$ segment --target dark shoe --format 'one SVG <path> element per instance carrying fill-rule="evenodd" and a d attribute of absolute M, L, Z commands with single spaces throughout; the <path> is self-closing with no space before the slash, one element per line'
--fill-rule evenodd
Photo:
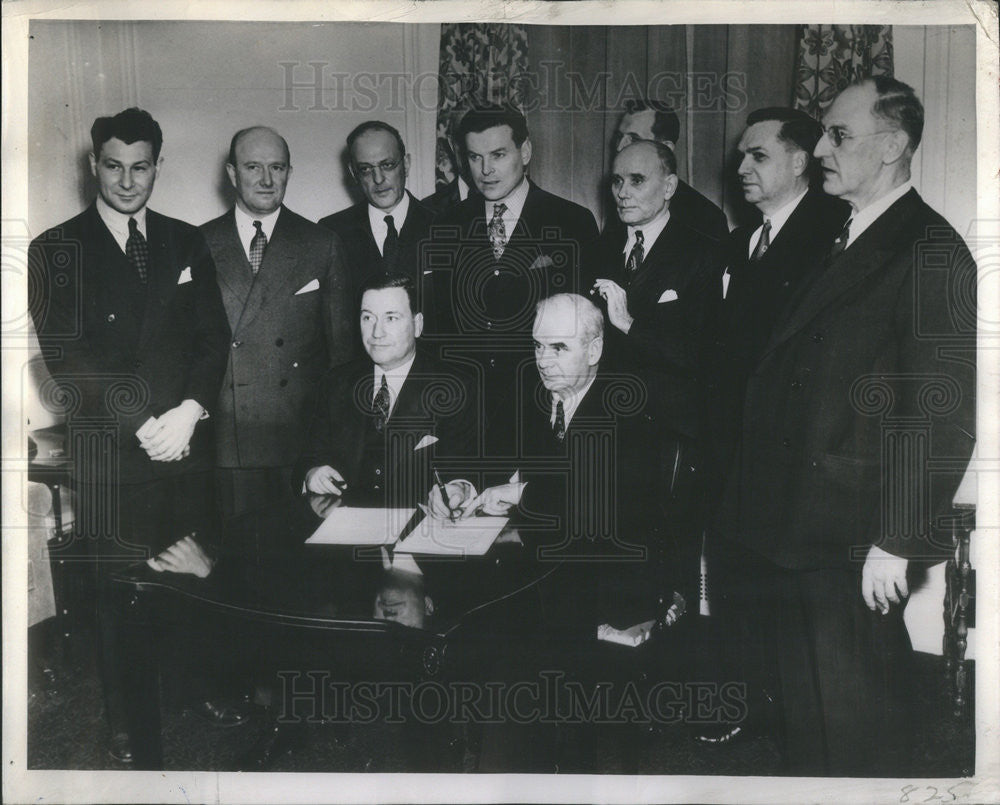
<path fill-rule="evenodd" d="M 184 706 L 184 714 L 190 713 L 215 726 L 224 728 L 239 726 L 247 722 L 251 716 L 249 705 L 242 701 L 234 704 L 227 704 L 206 700 Z"/>
<path fill-rule="evenodd" d="M 304 735 L 302 729 L 296 725 L 281 724 L 272 721 L 268 727 L 263 731 L 253 747 L 238 759 L 236 765 L 236 771 L 264 771 L 270 768 L 278 759 L 287 754 L 303 742 Z"/>
<path fill-rule="evenodd" d="M 112 734 L 107 747 L 110 756 L 116 761 L 123 764 L 131 764 L 133 761 L 133 753 L 130 739 L 127 733 L 120 731 Z"/>
<path fill-rule="evenodd" d="M 746 729 L 742 726 L 738 725 L 716 725 L 703 728 L 694 735 L 694 739 L 701 744 L 712 745 L 716 745 L 731 744 L 745 738 L 747 733 Z"/>

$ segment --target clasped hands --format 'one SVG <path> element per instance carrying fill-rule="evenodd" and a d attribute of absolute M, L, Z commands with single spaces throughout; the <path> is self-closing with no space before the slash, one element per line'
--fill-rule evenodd
<path fill-rule="evenodd" d="M 197 423 L 204 412 L 203 407 L 194 400 L 188 398 L 175 407 L 165 412 L 159 418 L 150 416 L 135 434 L 151 461 L 176 461 L 187 457 L 190 452 L 190 441 Z"/>

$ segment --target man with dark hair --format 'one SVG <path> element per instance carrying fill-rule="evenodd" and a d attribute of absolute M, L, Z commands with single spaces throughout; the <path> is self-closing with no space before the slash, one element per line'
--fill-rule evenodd
<path fill-rule="evenodd" d="M 110 575 L 127 563 L 148 559 L 153 570 L 207 575 L 211 570 L 213 545 L 218 539 L 212 481 L 213 447 L 211 432 L 230 336 L 210 252 L 197 228 L 146 208 L 160 169 L 161 130 L 149 113 L 135 108 L 94 122 L 89 166 L 97 181 L 98 197 L 84 212 L 39 236 L 30 246 L 30 264 L 41 272 L 38 283 L 31 283 L 29 305 L 48 368 L 68 405 L 67 424 L 74 454 L 81 535 L 94 555 L 98 586 L 98 648 L 113 757 L 126 763 L 132 760 L 121 673 L 124 663 Z"/>
<path fill-rule="evenodd" d="M 513 424 L 513 412 L 499 410 L 499 401 L 516 378 L 519 363 L 530 359 L 530 334 L 536 302 L 554 292 L 580 288 L 580 268 L 598 235 L 593 215 L 585 208 L 544 191 L 526 177 L 533 151 L 524 116 L 514 108 L 491 104 L 472 109 L 464 116 L 459 131 L 471 177 L 479 193 L 446 212 L 435 223 L 423 270 L 433 271 L 436 309 L 428 330 L 455 355 L 479 363 L 489 424 L 488 446 L 509 456 L 516 446 L 510 429 Z"/>
<path fill-rule="evenodd" d="M 294 477 L 295 486 L 306 493 L 339 497 L 345 495 L 355 503 L 396 508 L 412 507 L 425 498 L 433 483 L 432 468 L 436 456 L 469 456 L 474 449 L 478 427 L 474 386 L 464 374 L 418 349 L 417 341 L 425 325 L 412 279 L 401 275 L 374 275 L 363 286 L 360 301 L 360 330 L 366 356 L 327 374 L 317 388 Z"/>
<path fill-rule="evenodd" d="M 957 232 L 922 200 L 910 184 L 910 163 L 920 136 L 920 104 L 911 88 L 892 78 L 861 80 L 840 92 L 824 115 L 824 133 L 813 150 L 822 167 L 824 191 L 849 203 L 852 215 L 824 259 L 817 262 L 779 318 L 752 366 L 741 406 L 739 444 L 714 523 L 748 580 L 734 606 L 753 613 L 750 643 L 769 647 L 778 684 L 789 771 L 799 774 L 906 776 L 919 770 L 911 765 L 912 649 L 902 617 L 909 564 L 941 560 L 952 551 L 947 522 L 951 501 L 971 454 L 975 431 L 976 265 Z"/>
<path fill-rule="evenodd" d="M 218 403 L 216 457 L 220 503 L 224 517 L 228 519 L 264 506 L 289 493 L 292 469 L 304 425 L 306 397 L 325 370 L 351 359 L 354 346 L 352 290 L 342 244 L 336 235 L 284 207 L 283 200 L 292 169 L 287 141 L 271 128 L 257 126 L 238 131 L 232 139 L 226 170 L 236 193 L 235 204 L 229 211 L 201 227 L 216 264 L 218 282 L 233 336 L 225 379 Z"/>
<path fill-rule="evenodd" d="M 350 172 L 364 196 L 363 202 L 321 219 L 319 223 L 337 233 L 346 248 L 355 290 L 361 287 L 370 276 L 386 273 L 402 273 L 412 278 L 417 289 L 423 288 L 419 251 L 420 244 L 426 238 L 434 213 L 418 201 L 405 187 L 410 161 L 401 136 L 395 128 L 381 121 L 374 120 L 361 123 L 347 137 Z"/>
<path fill-rule="evenodd" d="M 679 139 L 680 125 L 677 114 L 669 104 L 650 99 L 631 99 L 626 101 L 625 108 L 613 139 L 613 146 L 616 152 L 639 140 L 651 140 L 662 143 L 673 151 Z M 724 240 L 729 231 L 727 218 L 720 208 L 684 181 L 678 179 L 678 184 L 671 206 L 671 212 L 675 219 L 698 232 L 716 240 Z"/>

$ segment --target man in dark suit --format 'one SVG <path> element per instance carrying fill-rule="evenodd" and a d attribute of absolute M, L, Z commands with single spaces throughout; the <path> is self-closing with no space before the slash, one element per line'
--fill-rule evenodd
<path fill-rule="evenodd" d="M 910 163 L 923 131 L 923 108 L 909 85 L 881 76 L 848 86 L 824 115 L 825 133 L 813 152 L 821 163 L 825 191 L 850 203 L 852 215 L 827 257 L 814 268 L 775 326 L 746 386 L 740 441 L 714 526 L 740 554 L 743 574 L 755 580 L 741 604 L 755 615 L 756 633 L 772 651 L 780 690 L 789 770 L 801 774 L 902 776 L 910 773 L 912 650 L 901 614 L 909 563 L 941 559 L 952 543 L 943 522 L 972 450 L 975 416 L 975 264 L 960 237 L 910 186 Z"/>
<path fill-rule="evenodd" d="M 425 251 L 424 270 L 432 272 L 435 298 L 435 320 L 428 323 L 428 333 L 454 357 L 476 363 L 490 425 L 489 453 L 509 455 L 514 446 L 510 411 L 499 410 L 498 404 L 516 378 L 519 364 L 530 360 L 530 335 L 536 302 L 555 292 L 574 291 L 580 287 L 580 267 L 598 235 L 593 215 L 581 206 L 543 191 L 525 176 L 533 151 L 524 116 L 514 108 L 489 105 L 470 110 L 463 118 L 459 132 L 472 179 L 481 195 L 469 198 L 441 216 L 433 227 L 431 243 Z"/>
<path fill-rule="evenodd" d="M 351 284 L 341 242 L 335 235 L 282 206 L 291 167 L 287 142 L 276 132 L 263 126 L 239 130 L 232 139 L 226 170 L 236 192 L 235 207 L 201 227 L 216 264 L 216 274 L 233 336 L 216 421 L 216 458 L 220 503 L 226 519 L 268 504 L 288 492 L 305 416 L 305 401 L 320 376 L 328 369 L 350 359 L 354 342 Z"/>
<path fill-rule="evenodd" d="M 39 236 L 30 246 L 31 265 L 43 273 L 31 289 L 30 307 L 49 370 L 59 388 L 53 401 L 65 403 L 80 509 L 77 522 L 97 559 L 100 667 L 111 734 L 110 752 L 120 761 L 132 760 L 120 673 L 123 665 L 108 576 L 125 563 L 149 558 L 153 569 L 207 575 L 212 568 L 212 543 L 217 539 L 212 490 L 213 445 L 211 431 L 230 335 L 209 251 L 198 229 L 146 208 L 161 164 L 162 132 L 149 113 L 132 107 L 112 117 L 97 118 L 91 130 L 93 150 L 88 159 L 100 193 L 95 202 L 82 213 Z"/>
<path fill-rule="evenodd" d="M 704 420 L 702 443 L 706 458 L 704 501 L 710 513 L 717 506 L 742 428 L 745 389 L 777 319 L 811 267 L 825 256 L 848 216 L 848 204 L 809 186 L 818 178 L 818 164 L 811 154 L 823 131 L 819 122 L 803 112 L 787 108 L 764 108 L 751 113 L 738 146 L 740 157 L 738 173 L 745 200 L 761 212 L 761 222 L 736 229 L 725 244 L 724 268 L 713 282 L 713 298 L 707 324 L 702 409 Z M 755 647 L 739 651 L 742 620 L 740 585 L 753 584 L 738 563 L 726 562 L 727 543 L 710 535 L 705 548 L 712 630 L 704 633 L 705 640 L 719 646 L 706 674 L 714 673 L 720 681 L 739 680 L 748 683 L 752 715 L 762 727 L 764 700 L 775 693 L 773 680 L 767 678 L 761 662 L 752 662 Z M 726 742 L 745 733 L 746 723 L 702 728 L 701 741 Z"/>
<path fill-rule="evenodd" d="M 668 104 L 654 100 L 641 99 L 626 101 L 625 109 L 614 136 L 613 147 L 618 151 L 639 140 L 652 140 L 663 144 L 674 151 L 679 138 L 680 126 L 677 114 Z M 692 229 L 715 240 L 724 240 L 729 232 L 728 221 L 720 208 L 684 181 L 679 179 L 671 207 L 672 216 Z"/>
<path fill-rule="evenodd" d="M 404 508 L 425 500 L 432 485 L 436 460 L 473 454 L 479 429 L 473 388 L 464 374 L 419 350 L 416 343 L 423 329 L 423 319 L 411 278 L 397 274 L 371 277 L 362 290 L 360 318 L 362 340 L 367 356 L 326 375 L 319 386 L 294 476 L 295 487 L 317 495 L 347 496 L 354 504 Z"/>
<path fill-rule="evenodd" d="M 411 161 L 400 134 L 395 128 L 381 121 L 366 121 L 354 129 L 347 137 L 350 172 L 364 195 L 365 201 L 321 219 L 319 223 L 337 233 L 345 245 L 355 288 L 360 288 L 371 276 L 388 273 L 400 273 L 412 278 L 424 302 L 421 281 L 420 247 L 427 234 L 434 213 L 413 197 L 405 187 Z"/>

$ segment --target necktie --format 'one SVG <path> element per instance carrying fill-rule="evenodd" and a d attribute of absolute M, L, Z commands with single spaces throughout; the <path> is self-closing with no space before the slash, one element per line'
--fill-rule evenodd
<path fill-rule="evenodd" d="M 494 204 L 494 214 L 488 228 L 488 232 L 493 254 L 495 260 L 500 260 L 504 251 L 507 237 L 502 215 L 508 209 L 504 203 Z"/>
<path fill-rule="evenodd" d="M 267 238 L 262 229 L 261 221 L 255 220 L 253 224 L 256 231 L 251 242 L 249 255 L 251 267 L 254 276 L 256 276 L 261 266 L 264 254 L 267 244 Z"/>
<path fill-rule="evenodd" d="M 845 250 L 848 244 L 850 235 L 849 228 L 853 219 L 848 219 L 843 229 L 834 242 L 830 251 L 830 256 L 835 257 Z"/>
<path fill-rule="evenodd" d="M 396 256 L 398 249 L 398 233 L 396 229 L 394 219 L 392 215 L 387 215 L 384 219 L 387 226 L 387 233 L 383 245 L 383 268 L 386 273 L 391 273 L 394 268 Z"/>
<path fill-rule="evenodd" d="M 373 402 L 373 411 L 376 417 L 375 425 L 378 432 L 382 432 L 388 419 L 390 411 L 390 393 L 387 384 L 386 377 L 383 373 L 380 387 L 375 395 Z"/>
<path fill-rule="evenodd" d="M 555 421 L 553 425 L 553 432 L 557 438 L 561 441 L 565 438 L 566 429 L 564 407 L 562 400 L 557 400 L 556 407 Z"/>
<path fill-rule="evenodd" d="M 129 236 L 126 242 L 126 256 L 138 274 L 141 282 L 146 283 L 148 270 L 149 255 L 147 242 L 138 228 L 136 220 L 130 217 L 128 223 Z"/>
<path fill-rule="evenodd" d="M 626 269 L 629 279 L 639 270 L 644 258 L 644 237 L 641 230 L 635 230 L 635 242 L 628 256 L 626 263 Z"/>
<path fill-rule="evenodd" d="M 759 240 L 750 258 L 751 262 L 756 262 L 760 260 L 770 246 L 770 238 L 771 224 L 770 220 L 765 219 Z"/>

